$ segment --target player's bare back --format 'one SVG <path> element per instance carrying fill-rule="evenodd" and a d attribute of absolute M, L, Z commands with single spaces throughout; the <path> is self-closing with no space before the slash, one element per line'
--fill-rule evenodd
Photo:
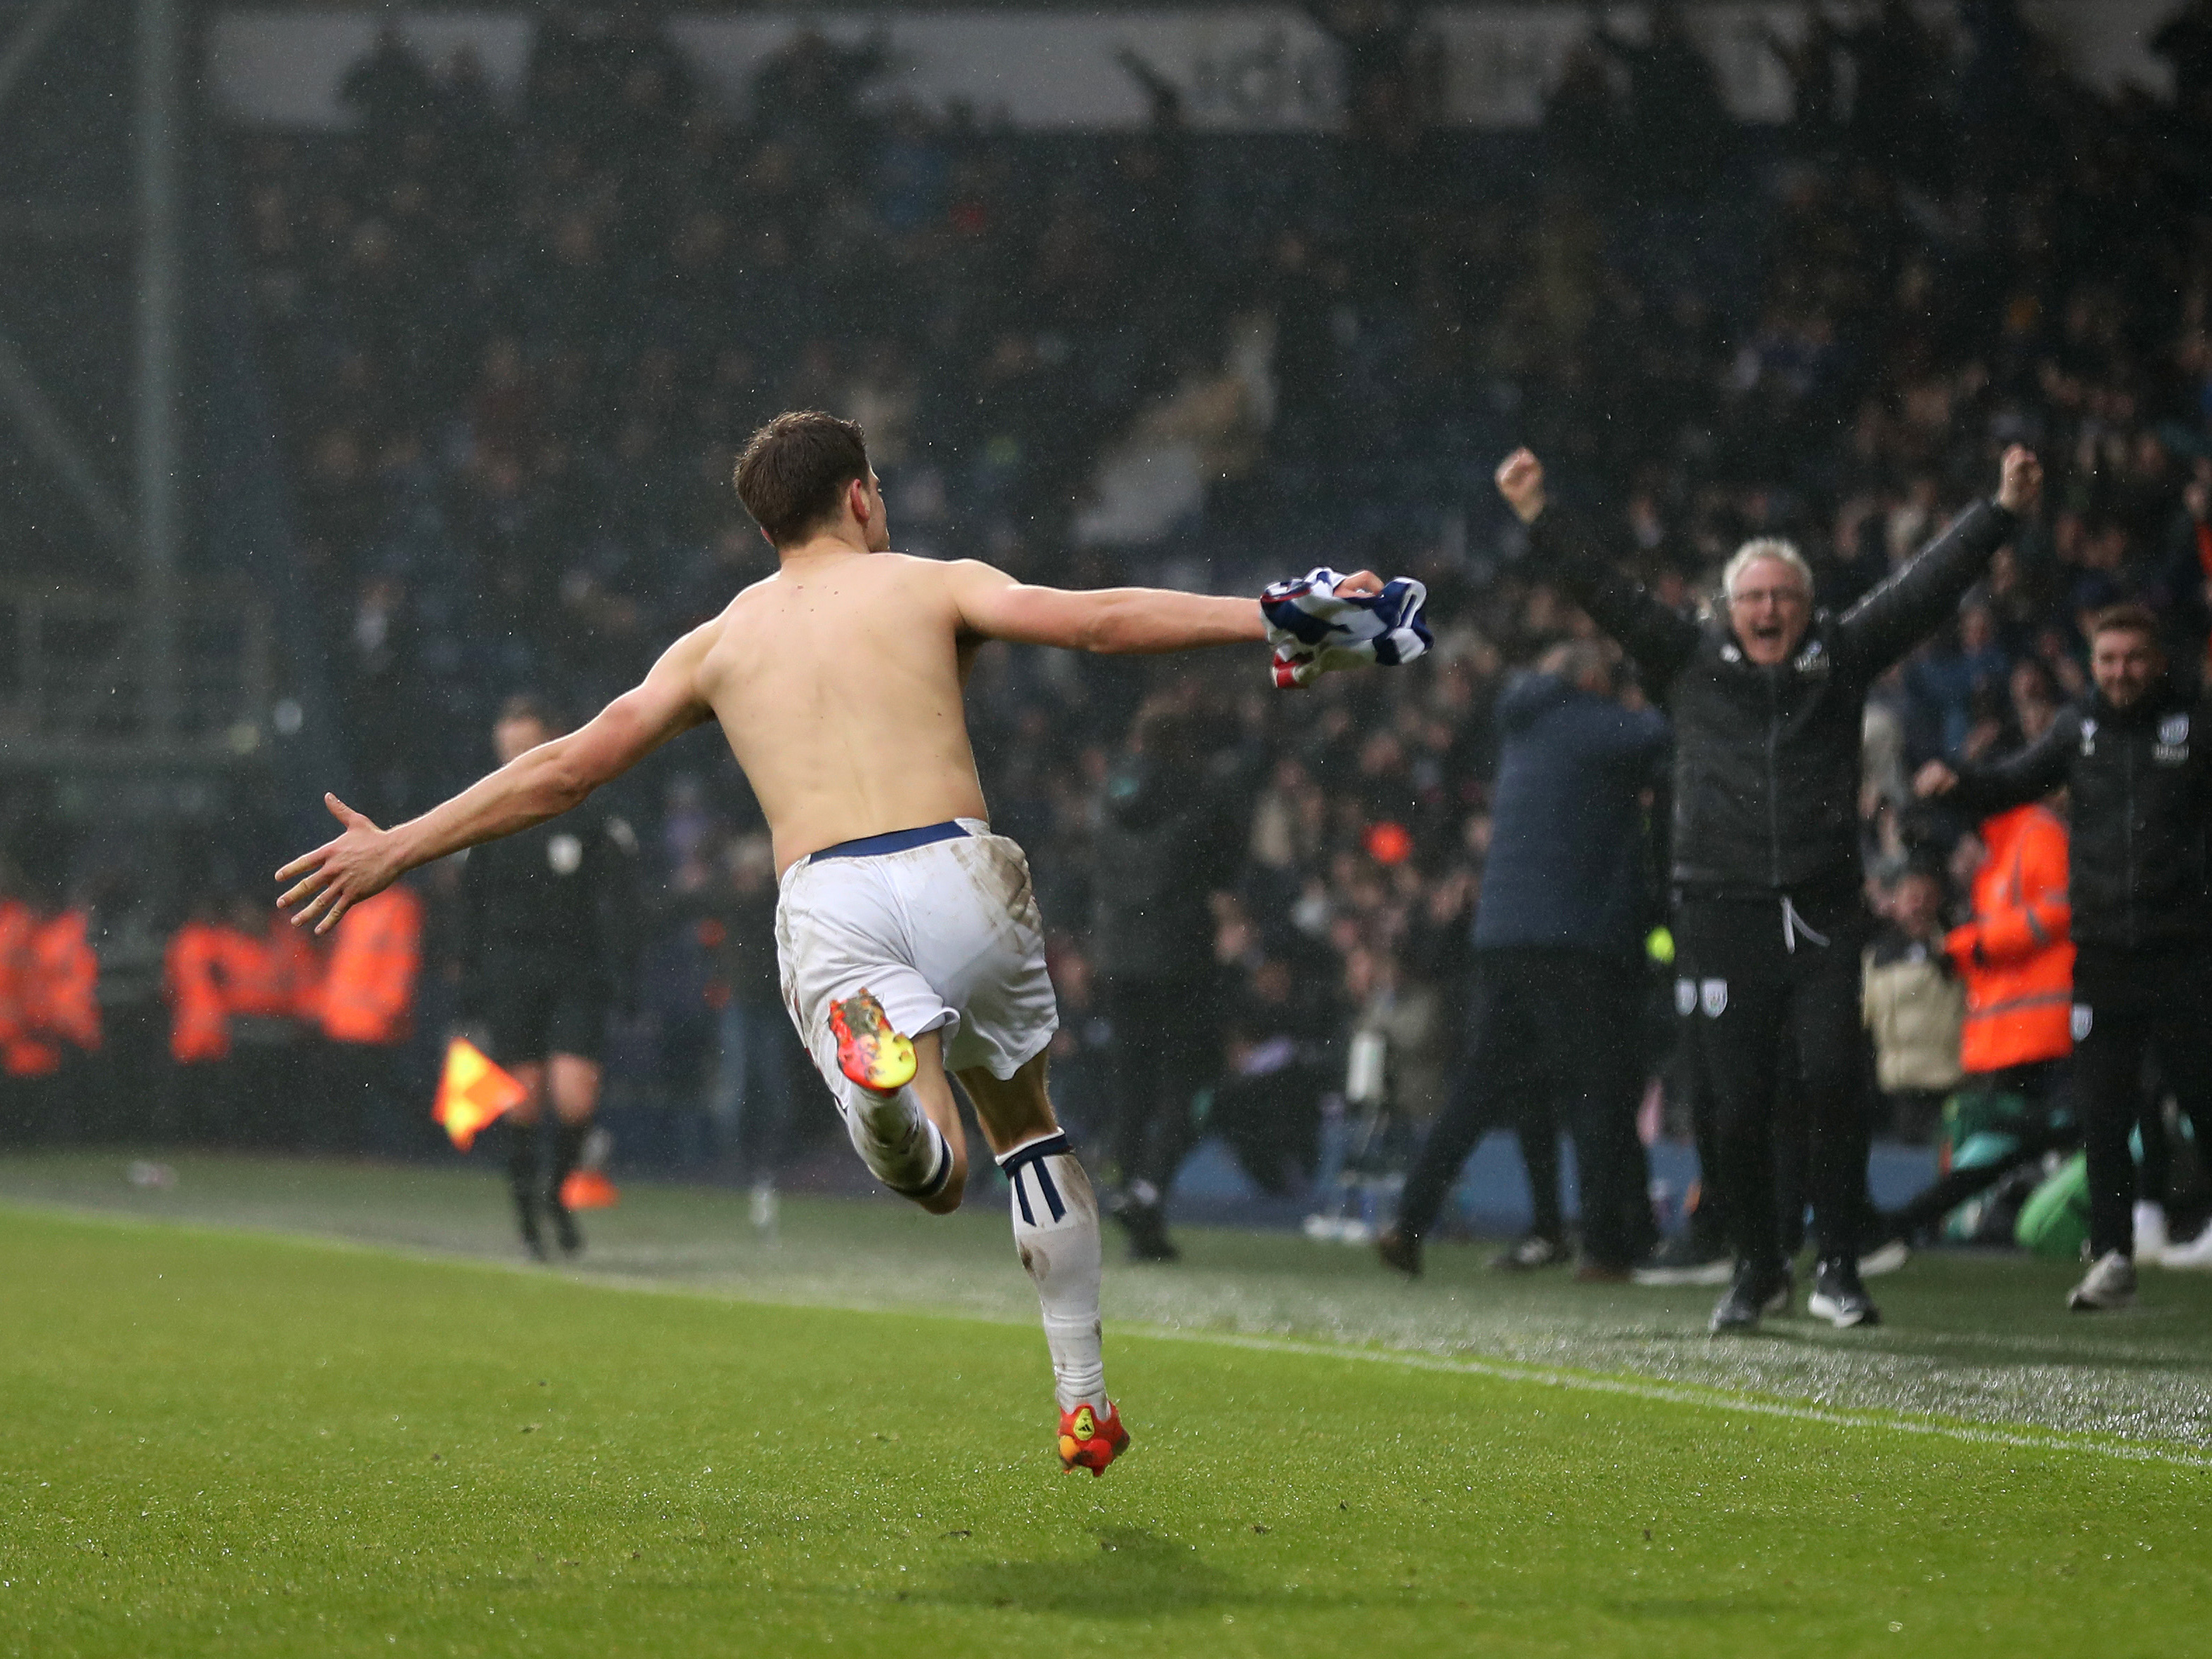
<path fill-rule="evenodd" d="M 1267 628 L 1255 600 L 1145 588 L 1073 591 L 1027 586 L 981 562 L 923 560 L 882 550 L 879 498 L 872 477 L 854 486 L 843 524 L 781 551 L 779 574 L 744 592 L 720 617 L 679 639 L 641 681 L 580 728 L 531 750 L 418 817 L 386 830 L 332 796 L 325 799 L 345 832 L 278 872 L 291 886 L 278 900 L 297 922 L 326 932 L 351 904 L 422 864 L 557 815 L 683 731 L 719 719 L 767 815 L 780 867 L 839 842 L 986 813 L 964 726 L 960 686 L 973 646 L 989 639 L 1115 653 L 1149 653 L 1265 640 Z M 1344 579 L 1339 592 L 1377 593 L 1382 585 L 1370 571 Z"/>
<path fill-rule="evenodd" d="M 716 622 L 697 670 L 698 693 L 712 707 L 770 825 L 779 870 L 819 848 L 905 828 L 988 814 L 965 725 L 961 689 L 980 637 L 966 628 L 955 591 L 962 567 L 891 553 L 848 551 L 805 556 L 741 592 Z"/>

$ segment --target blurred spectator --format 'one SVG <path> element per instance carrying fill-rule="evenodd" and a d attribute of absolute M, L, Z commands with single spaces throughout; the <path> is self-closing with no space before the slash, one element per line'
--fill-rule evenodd
<path fill-rule="evenodd" d="M 1943 1098 L 1958 1085 L 1961 1073 L 1960 1034 L 1967 1002 L 1945 950 L 1946 873 L 1941 863 L 1917 857 L 1899 878 L 1890 895 L 1886 921 L 1863 952 L 1863 1015 L 1873 1038 L 1877 1085 L 1887 1101 L 1891 1122 L 1910 1139 L 1925 1139 L 1940 1115 Z"/>
<path fill-rule="evenodd" d="M 319 1079 L 307 1062 L 307 1031 L 318 1010 L 322 965 L 314 944 L 272 907 L 240 896 L 231 900 L 220 939 L 222 997 L 231 1043 L 230 1082 L 235 1092 L 234 1133 L 241 1142 L 257 1148 L 292 1150 L 319 1143 L 322 1136 Z"/>
<path fill-rule="evenodd" d="M 230 1015 L 226 993 L 226 961 L 230 947 L 216 905 L 203 902 L 170 938 L 164 957 L 163 996 L 169 1007 L 168 1049 L 173 1063 L 163 1114 L 166 1128 L 187 1140 L 221 1145 L 233 1139 L 230 1118 L 234 1107 Z"/>
<path fill-rule="evenodd" d="M 0 1121 L 0 1135 L 16 1142 L 71 1139 L 77 1131 L 76 1089 L 65 1072 L 75 1070 L 76 1057 L 98 1050 L 102 1033 L 98 999 L 98 963 L 87 934 L 86 913 L 33 884 L 22 895 L 0 894 L 0 1067 L 9 1118 Z"/>
<path fill-rule="evenodd" d="M 1956 1055 L 1967 1102 L 1952 1117 L 2002 1129 L 2006 1146 L 1991 1157 L 1965 1163 L 1966 1136 L 1947 1135 L 1951 1164 L 1935 1185 L 1880 1221 L 1884 1236 L 1908 1241 L 1938 1223 L 1957 1206 L 2050 1151 L 2079 1144 L 2080 1127 L 2063 1089 L 2063 1063 L 2072 1049 L 2069 1020 L 2074 947 L 2069 936 L 2067 829 L 2047 805 L 2032 803 L 1995 815 L 1962 839 L 1953 861 L 1972 879 L 1972 917 L 1945 937 L 1942 951 L 1964 982 L 1965 1004 Z"/>
<path fill-rule="evenodd" d="M 783 1005 L 777 962 L 777 887 L 772 852 L 764 833 L 740 837 L 727 848 L 721 869 L 701 901 L 700 939 L 710 951 L 714 973 L 708 1000 L 718 1004 L 715 1056 L 708 1103 L 718 1166 L 751 1186 L 754 1226 L 765 1233 L 775 1225 L 778 1181 L 790 1142 L 796 1079 L 805 1058 Z"/>
<path fill-rule="evenodd" d="M 413 887 L 403 882 L 347 910 L 334 928 L 319 1000 L 319 1022 L 331 1074 L 327 1121 L 319 1121 L 310 1144 L 323 1151 L 401 1151 L 406 1145 L 397 1129 L 402 1106 L 401 1054 L 410 1036 L 422 958 L 423 906 Z"/>
<path fill-rule="evenodd" d="M 1643 1080 L 1638 1037 L 1644 985 L 1644 940 L 1658 912 L 1647 884 L 1644 810 L 1667 746 L 1667 724 L 1650 708 L 1623 708 L 1613 695 L 1613 668 L 1598 646 L 1580 641 L 1557 647 L 1510 688 L 1498 706 L 1501 756 L 1484 891 L 1474 924 L 1478 986 L 1452 1094 L 1408 1180 L 1397 1224 L 1378 1243 L 1386 1264 L 1418 1273 L 1421 1244 L 1462 1165 L 1486 1130 L 1518 1112 L 1529 1114 L 1528 1134 L 1553 1139 L 1562 1124 L 1575 1134 L 1582 1201 L 1583 1277 L 1622 1279 L 1652 1243 L 1644 1156 L 1633 1122 Z M 1565 1252 L 1563 1236 L 1539 1234 L 1556 1258 Z M 1535 1194 L 1540 1218 L 1551 1194 Z"/>
<path fill-rule="evenodd" d="M 1649 39 L 1638 46 L 1602 29 L 1592 36 L 1625 68 L 1628 82 L 1627 112 L 1635 164 L 1650 189 L 1665 197 L 1701 192 L 1727 152 L 1733 135 L 1715 70 L 1691 33 L 1680 0 L 1660 0 L 1649 9 Z"/>
<path fill-rule="evenodd" d="M 1187 694 L 1158 696 L 1138 714 L 1125 750 L 1107 775 L 1093 848 L 1091 969 L 1097 975 L 1098 1006 L 1111 1030 L 1115 1110 L 1112 1145 L 1119 1175 L 1112 1203 L 1135 1260 L 1173 1261 L 1178 1254 L 1164 1227 L 1166 1194 L 1193 1139 L 1192 1113 L 1196 1095 L 1217 1079 L 1221 1068 L 1222 1006 L 1212 951 L 1214 896 L 1232 888 L 1248 833 L 1247 785 L 1233 763 L 1209 770 L 1206 753 L 1209 714 Z"/>

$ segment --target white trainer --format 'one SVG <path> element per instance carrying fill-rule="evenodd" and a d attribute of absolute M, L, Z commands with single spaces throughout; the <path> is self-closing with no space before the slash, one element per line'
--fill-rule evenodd
<path fill-rule="evenodd" d="M 2166 1213 L 2162 1205 L 2154 1201 L 2138 1200 L 2133 1207 L 2133 1243 L 2135 1261 L 2148 1265 L 2163 1265 L 2163 1258 L 2170 1243 Z"/>
<path fill-rule="evenodd" d="M 2169 1244 L 2160 1257 L 2160 1265 L 2170 1269 L 2212 1269 L 2212 1224 L 2208 1224 L 2193 1240 L 2183 1244 Z"/>
<path fill-rule="evenodd" d="M 1893 1273 L 1902 1268 L 1911 1259 L 1911 1248 L 1901 1239 L 1891 1239 L 1861 1255 L 1857 1264 L 1860 1275 L 1863 1278 L 1876 1277 Z"/>
<path fill-rule="evenodd" d="M 2132 1307 L 2136 1298 L 2136 1273 L 2133 1260 L 2118 1250 L 2108 1252 L 2094 1264 L 2083 1279 L 2069 1293 L 2068 1308 L 2078 1311 L 2117 1310 Z"/>

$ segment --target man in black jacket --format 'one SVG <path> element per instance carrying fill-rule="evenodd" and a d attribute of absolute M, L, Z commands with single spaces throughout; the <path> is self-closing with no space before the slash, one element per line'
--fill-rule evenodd
<path fill-rule="evenodd" d="M 528 1091 L 526 1100 L 507 1114 L 510 1178 L 522 1241 L 532 1255 L 544 1259 L 541 1217 L 550 1215 L 560 1249 L 573 1255 L 583 1241 L 561 1193 L 576 1167 L 598 1103 L 607 1018 L 630 971 L 632 929 L 638 903 L 635 836 L 624 820 L 588 805 L 465 853 L 462 875 L 461 1003 L 465 1014 L 484 1026 L 489 1054 Z M 493 739 L 501 765 L 560 735 L 562 727 L 546 704 L 518 696 L 501 707 Z M 541 1168 L 538 1128 L 550 1103 L 553 1141 L 550 1178 Z"/>
<path fill-rule="evenodd" d="M 1449 1098 L 1407 1182 L 1396 1224 L 1376 1241 L 1384 1264 L 1418 1274 L 1423 1237 L 1480 1135 L 1528 1097 L 1556 1098 L 1576 1141 L 1583 1256 L 1579 1278 L 1621 1282 L 1651 1243 L 1647 1164 L 1633 1122 L 1641 1085 L 1640 1017 L 1644 992 L 1644 941 L 1652 922 L 1641 806 L 1668 745 L 1667 723 L 1652 709 L 1626 708 L 1612 694 L 1612 666 L 1596 643 L 1568 641 L 1508 686 L 1494 713 L 1501 740 L 1489 852 L 1474 930 L 1477 981 L 1464 1053 Z"/>
<path fill-rule="evenodd" d="M 1790 1303 L 1793 1281 L 1777 1234 L 1773 1112 L 1784 1039 L 1794 1035 L 1811 1144 L 1810 1174 L 1819 1261 L 1810 1310 L 1842 1328 L 1879 1317 L 1859 1279 L 1856 1253 L 1869 1128 L 1865 1114 L 1865 1042 L 1858 1010 L 1859 955 L 1871 924 L 1862 897 L 1857 808 L 1862 715 L 1874 679 L 1951 613 L 2040 488 L 2036 459 L 2017 446 L 2005 453 L 1996 498 L 1973 506 L 1910 562 L 1838 617 L 1814 609 L 1809 570 L 1793 546 L 1771 538 L 1746 544 L 1724 573 L 1725 617 L 1704 623 L 1664 605 L 1606 563 L 1547 507 L 1540 463 L 1523 449 L 1499 466 L 1498 488 L 1530 532 L 1531 550 L 1568 594 L 1633 655 L 1674 725 L 1673 882 L 1678 1011 L 1689 1021 L 1712 1092 L 1718 1185 L 1737 1258 L 1733 1283 L 1711 1318 L 1715 1333 L 1749 1329 Z"/>
<path fill-rule="evenodd" d="M 2091 1206 L 2091 1271 L 2069 1294 L 2069 1306 L 2081 1311 L 2130 1306 L 2136 1291 L 2131 1209 L 2136 1177 L 2130 1146 L 2146 1050 L 2155 1050 L 2165 1079 L 2191 1121 L 2198 1146 L 2212 1146 L 2212 864 L 2208 864 L 2208 823 L 2212 822 L 2212 714 L 2204 697 L 2169 678 L 2154 615 L 2141 605 L 2124 604 L 2103 611 L 2091 625 L 2092 690 L 2026 750 L 2000 763 L 1974 767 L 1929 762 L 1915 780 L 1921 795 L 1945 795 L 1979 816 L 2038 799 L 2063 784 L 2070 796 L 2069 901 L 2075 951 L 2073 985 L 2074 1073 L 2083 1113 Z"/>
<path fill-rule="evenodd" d="M 1231 781 L 1206 767 L 1203 714 L 1170 697 L 1140 710 L 1127 748 L 1107 777 L 1094 845 L 1092 961 L 1111 1037 L 1115 1098 L 1114 1143 L 1121 1182 L 1112 1211 L 1127 1232 L 1133 1260 L 1173 1261 L 1178 1254 L 1164 1227 L 1164 1200 L 1190 1144 L 1192 1097 L 1218 1075 L 1223 1032 L 1211 896 L 1232 885 L 1249 831 L 1248 817 Z"/>

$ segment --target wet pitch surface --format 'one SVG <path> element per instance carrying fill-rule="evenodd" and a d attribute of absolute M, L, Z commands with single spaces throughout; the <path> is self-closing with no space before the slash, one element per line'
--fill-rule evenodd
<path fill-rule="evenodd" d="M 1121 1265 L 1111 1238 L 1104 1310 L 1112 1328 L 1387 1349 L 1412 1355 L 1745 1395 L 1820 1412 L 1905 1413 L 1961 1424 L 2097 1437 L 2182 1459 L 2212 1455 L 2212 1273 L 2146 1271 L 2141 1306 L 2125 1314 L 2075 1315 L 2063 1306 L 2075 1267 L 2015 1256 L 1924 1254 L 1871 1286 L 1886 1317 L 1881 1328 L 1838 1333 L 1799 1312 L 1771 1320 L 1757 1335 L 1716 1341 L 1704 1329 L 1717 1290 L 1576 1285 L 1563 1268 L 1513 1276 L 1487 1271 L 1486 1246 L 1432 1246 L 1426 1275 L 1413 1283 L 1382 1270 L 1368 1252 L 1279 1234 L 1190 1228 L 1178 1233 L 1186 1259 L 1171 1267 Z M 619 1208 L 585 1218 L 590 1244 L 579 1261 L 548 1269 L 520 1261 L 497 1174 L 297 1160 L 183 1157 L 166 1160 L 173 1184 L 133 1185 L 128 1153 L 69 1153 L 0 1158 L 0 1202 L 126 1214 L 155 1221 L 321 1236 L 435 1255 L 514 1261 L 517 1269 L 799 1305 L 947 1311 L 1025 1323 L 1036 1316 L 1031 1290 L 1014 1261 L 1000 1193 L 979 1188 L 958 1216 L 935 1220 L 893 1200 L 785 1200 L 773 1235 L 754 1229 L 744 1193 L 699 1187 L 629 1184 Z"/>

